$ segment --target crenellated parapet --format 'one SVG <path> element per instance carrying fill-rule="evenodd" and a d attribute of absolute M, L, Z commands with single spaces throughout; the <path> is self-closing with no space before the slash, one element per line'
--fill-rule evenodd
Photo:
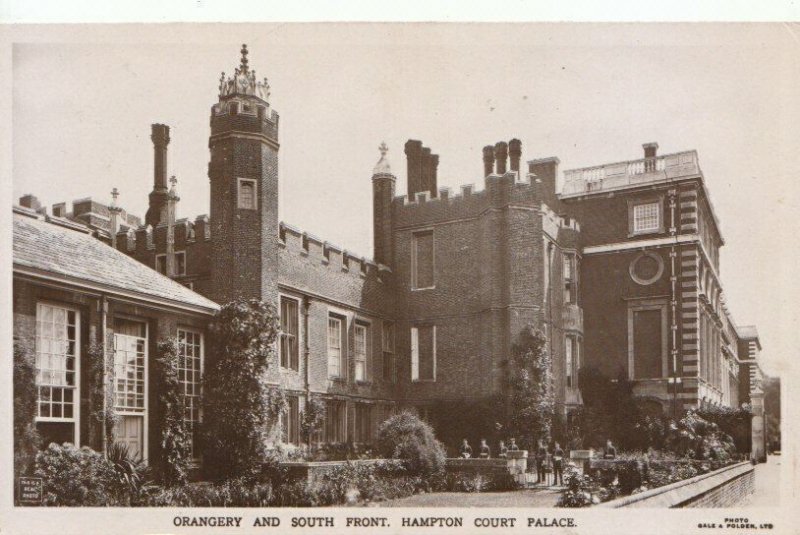
<path fill-rule="evenodd" d="M 520 177 L 518 172 L 509 171 L 502 175 L 492 174 L 484 178 L 484 189 L 477 190 L 473 184 L 462 185 L 456 194 L 448 187 L 439 188 L 438 197 L 432 198 L 425 192 L 418 192 L 412 200 L 407 196 L 396 196 L 393 200 L 393 216 L 395 225 L 400 227 L 437 221 L 475 217 L 491 209 L 498 209 L 514 206 L 537 210 L 541 201 L 538 201 L 540 185 L 531 179 L 531 175 Z"/>
<path fill-rule="evenodd" d="M 366 258 L 351 253 L 336 245 L 323 240 L 311 234 L 285 223 L 280 223 L 279 245 L 287 252 L 304 259 L 303 262 L 311 266 L 325 266 L 329 271 L 345 274 L 355 278 L 371 280 L 381 283 L 386 282 L 386 277 L 391 274 L 390 268 Z"/>
<path fill-rule="evenodd" d="M 542 203 L 540 208 L 542 217 L 542 227 L 546 235 L 555 240 L 564 248 L 577 249 L 580 232 L 580 225 L 578 221 L 567 216 L 560 216 L 547 205 Z"/>
<path fill-rule="evenodd" d="M 149 251 L 159 254 L 166 250 L 167 225 L 162 223 L 153 228 L 149 225 L 143 225 L 135 230 L 131 228 L 120 231 L 117 235 L 117 249 L 131 254 L 135 252 L 137 256 L 145 255 Z M 209 242 L 211 238 L 209 219 L 205 214 L 196 217 L 194 221 L 184 218 L 176 220 L 174 228 L 174 242 L 175 250 L 179 251 L 191 247 L 196 244 Z"/>

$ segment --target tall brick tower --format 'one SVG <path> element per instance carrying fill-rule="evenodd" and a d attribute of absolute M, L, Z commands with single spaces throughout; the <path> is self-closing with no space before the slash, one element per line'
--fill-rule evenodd
<path fill-rule="evenodd" d="M 392 172 L 387 156 L 388 146 L 383 142 L 380 147 L 381 157 L 374 168 L 372 180 L 373 188 L 373 207 L 374 257 L 375 261 L 381 264 L 392 266 L 394 261 L 393 257 L 392 216 L 392 202 L 394 198 L 396 178 Z"/>
<path fill-rule="evenodd" d="M 266 78 L 257 81 L 255 71 L 248 67 L 247 46 L 242 44 L 240 65 L 229 78 L 222 73 L 219 86 L 219 101 L 212 106 L 210 119 L 211 133 L 209 141 L 210 154 L 209 173 L 211 196 L 210 212 L 212 251 L 212 298 L 221 303 L 225 303 L 237 297 L 253 297 L 272 303 L 277 302 L 278 247 L 279 231 L 278 206 L 278 115 L 269 105 L 270 87 Z"/>

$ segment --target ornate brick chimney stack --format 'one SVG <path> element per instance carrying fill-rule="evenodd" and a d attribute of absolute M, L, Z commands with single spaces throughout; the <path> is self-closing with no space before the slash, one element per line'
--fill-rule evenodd
<path fill-rule="evenodd" d="M 506 173 L 507 167 L 508 146 L 506 142 L 500 141 L 495 146 L 496 170 L 497 175 L 503 175 Z"/>
<path fill-rule="evenodd" d="M 493 172 L 495 159 L 494 152 L 494 148 L 492 145 L 488 145 L 483 148 L 483 151 L 484 177 L 491 175 Z"/>
<path fill-rule="evenodd" d="M 145 224 L 150 225 L 155 228 L 159 223 L 165 221 L 166 217 L 166 207 L 168 195 L 167 182 L 167 147 L 170 141 L 169 132 L 169 126 L 162 124 L 153 124 L 151 127 L 151 137 L 154 147 L 154 187 L 149 196 L 149 208 L 145 217 Z"/>
<path fill-rule="evenodd" d="M 510 140 L 508 145 L 510 160 L 510 171 L 519 173 L 520 169 L 520 163 L 522 151 L 521 148 L 521 141 L 515 138 Z"/>
<path fill-rule="evenodd" d="M 428 192 L 430 198 L 438 197 L 437 179 L 439 156 L 435 154 L 431 154 L 431 149 L 423 146 L 421 141 L 409 139 L 405 145 L 405 153 L 407 157 L 407 178 L 408 196 L 409 200 L 414 200 L 418 192 Z"/>

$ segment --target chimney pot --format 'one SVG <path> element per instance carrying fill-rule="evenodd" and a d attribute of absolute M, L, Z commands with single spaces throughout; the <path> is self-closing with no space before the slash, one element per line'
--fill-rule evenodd
<path fill-rule="evenodd" d="M 653 158 L 657 156 L 658 142 L 649 142 L 651 143 L 646 143 L 642 145 L 644 150 L 644 158 Z"/>

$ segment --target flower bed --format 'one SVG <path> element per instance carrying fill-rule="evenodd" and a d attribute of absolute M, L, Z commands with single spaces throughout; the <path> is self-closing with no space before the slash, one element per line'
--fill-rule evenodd
<path fill-rule="evenodd" d="M 585 507 L 622 497 L 647 491 L 706 474 L 737 462 L 733 460 L 721 461 L 708 461 L 688 459 L 665 459 L 651 461 L 644 457 L 637 459 L 633 458 L 610 460 L 591 460 L 584 474 L 571 462 L 565 471 L 565 479 L 567 486 L 558 503 L 559 507 Z"/>

